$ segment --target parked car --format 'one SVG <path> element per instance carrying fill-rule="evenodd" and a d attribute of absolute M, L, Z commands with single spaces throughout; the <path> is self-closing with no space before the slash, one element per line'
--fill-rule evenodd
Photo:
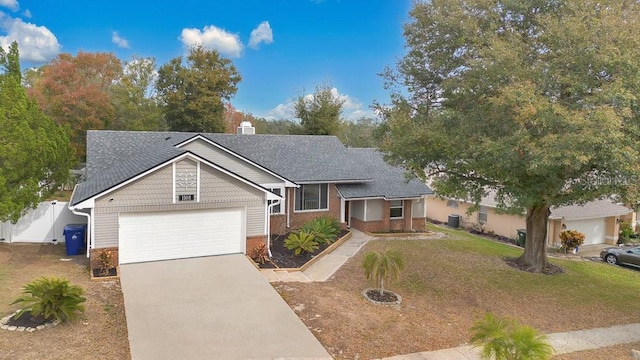
<path fill-rule="evenodd" d="M 640 246 L 635 246 L 633 247 L 611 247 L 603 249 L 600 254 L 601 259 L 602 259 L 608 263 L 614 265 L 619 264 L 628 265 L 636 267 L 640 267 Z"/>

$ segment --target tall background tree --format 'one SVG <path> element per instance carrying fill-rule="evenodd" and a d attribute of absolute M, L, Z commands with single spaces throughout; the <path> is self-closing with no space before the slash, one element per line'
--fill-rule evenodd
<path fill-rule="evenodd" d="M 84 158 L 86 141 L 86 129 L 103 129 L 112 127 L 115 116 L 115 110 L 111 100 L 110 92 L 112 85 L 122 77 L 122 65 L 119 59 L 112 53 L 89 53 L 79 52 L 75 57 L 68 53 L 61 54 L 49 64 L 43 66 L 36 72 L 30 72 L 27 78 L 29 95 L 36 99 L 44 113 L 61 125 L 69 125 L 71 132 L 71 142 L 80 159 Z"/>
<path fill-rule="evenodd" d="M 294 109 L 296 118 L 300 119 L 303 134 L 318 135 L 336 135 L 340 128 L 342 108 L 344 101 L 337 96 L 331 86 L 327 85 L 316 86 L 314 94 L 300 95 L 296 100 Z"/>
<path fill-rule="evenodd" d="M 19 61 L 18 45 L 14 41 L 7 52 L 0 46 L 0 221 L 10 220 L 16 223 L 26 208 L 32 208 L 48 196 L 67 180 L 74 157 L 73 150 L 69 143 L 69 129 L 65 126 L 59 126 L 51 119 L 44 115 L 35 102 L 28 98 L 22 83 Z"/>
<path fill-rule="evenodd" d="M 640 125 L 640 3 L 629 0 L 559 0 L 504 1 L 486 0 L 435 0 L 415 2 L 404 30 L 407 51 L 394 70 L 386 70 L 385 77 L 394 90 L 392 106 L 380 108 L 386 113 L 381 132 L 382 146 L 391 162 L 403 164 L 419 176 L 428 177 L 438 195 L 479 201 L 483 195 L 494 195 L 501 209 L 508 212 L 526 211 L 527 243 L 519 261 L 534 271 L 541 271 L 547 266 L 546 245 L 546 226 L 551 207 L 579 203 L 610 196 L 633 201 L 637 198 L 640 173 L 640 148 L 637 144 Z"/>
<path fill-rule="evenodd" d="M 154 58 L 143 58 L 135 56 L 123 64 L 122 76 L 111 86 L 110 93 L 111 102 L 114 109 L 114 118 L 109 128 L 116 130 L 138 130 L 153 131 L 166 130 L 166 125 L 159 102 L 157 98 L 156 85 L 157 78 L 156 63 Z"/>
<path fill-rule="evenodd" d="M 227 125 L 224 120 L 225 106 L 225 101 L 229 102 L 237 90 L 237 85 L 242 79 L 231 61 L 223 57 L 216 50 L 208 50 L 200 46 L 191 49 L 184 64 L 182 56 L 175 58 L 160 68 L 157 87 L 159 97 L 164 106 L 164 113 L 169 129 L 177 131 L 212 132 L 225 132 Z"/>

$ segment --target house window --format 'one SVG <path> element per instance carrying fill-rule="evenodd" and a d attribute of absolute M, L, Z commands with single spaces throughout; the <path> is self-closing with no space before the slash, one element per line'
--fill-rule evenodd
<path fill-rule="evenodd" d="M 391 200 L 390 203 L 390 217 L 391 219 L 398 218 L 403 218 L 403 200 Z"/>
<path fill-rule="evenodd" d="M 488 218 L 488 208 L 485 206 L 480 206 L 478 212 L 478 222 L 482 224 L 486 223 Z"/>
<path fill-rule="evenodd" d="M 447 201 L 447 206 L 453 208 L 458 208 L 458 201 L 456 200 L 451 199 Z"/>
<path fill-rule="evenodd" d="M 295 211 L 316 210 L 328 210 L 328 184 L 304 184 L 295 190 Z"/>
<path fill-rule="evenodd" d="M 285 200 L 270 200 L 268 201 L 269 205 L 270 205 L 275 202 L 279 201 L 279 203 L 271 208 L 270 211 L 271 214 L 283 214 L 283 209 L 282 202 Z M 269 188 L 270 191 L 278 195 L 282 195 L 282 188 Z"/>

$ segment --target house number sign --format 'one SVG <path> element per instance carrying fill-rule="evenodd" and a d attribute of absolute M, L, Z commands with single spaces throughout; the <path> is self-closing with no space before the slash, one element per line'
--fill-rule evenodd
<path fill-rule="evenodd" d="M 195 199 L 195 195 L 193 194 L 188 194 L 186 195 L 178 195 L 178 201 L 194 201 Z"/>

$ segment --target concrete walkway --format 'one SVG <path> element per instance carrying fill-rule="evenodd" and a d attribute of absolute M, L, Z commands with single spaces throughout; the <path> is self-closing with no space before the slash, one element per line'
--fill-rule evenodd
<path fill-rule="evenodd" d="M 554 347 L 556 355 L 617 345 L 640 341 L 640 324 L 634 324 L 620 325 L 611 327 L 549 334 L 547 336 L 550 344 Z M 384 358 L 381 360 L 473 360 L 480 359 L 479 353 L 479 349 L 468 345 L 459 347 L 426 352 L 415 353 Z"/>

